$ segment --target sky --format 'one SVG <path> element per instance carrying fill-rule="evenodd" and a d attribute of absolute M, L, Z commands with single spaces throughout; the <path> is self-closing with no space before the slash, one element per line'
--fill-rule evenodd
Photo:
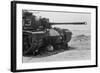
<path fill-rule="evenodd" d="M 87 25 L 69 25 L 71 24 L 67 25 L 53 25 L 53 27 L 57 27 L 66 29 L 75 30 L 90 30 L 91 22 L 91 14 L 89 13 L 83 13 L 69 12 L 61 12 L 47 11 L 28 11 L 31 12 L 38 17 L 42 16 L 40 17 L 45 18 L 49 18 L 49 21 L 52 22 L 85 22 L 83 21 L 87 22 Z"/>

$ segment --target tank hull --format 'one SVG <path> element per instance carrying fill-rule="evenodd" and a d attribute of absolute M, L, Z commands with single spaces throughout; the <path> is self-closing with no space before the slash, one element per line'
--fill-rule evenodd
<path fill-rule="evenodd" d="M 63 49 L 61 48 L 65 46 L 66 48 L 64 49 L 68 49 L 68 42 L 71 40 L 72 32 L 68 30 L 67 31 L 65 30 L 59 29 L 61 30 L 56 30 L 54 27 L 53 30 L 54 30 L 59 34 L 57 35 L 51 35 L 50 32 L 51 28 L 48 32 L 47 30 L 42 32 L 45 32 L 43 33 L 39 33 L 35 34 L 37 33 L 34 34 L 34 32 L 30 33 L 28 32 L 24 32 L 23 35 L 24 36 L 23 39 L 23 55 L 30 54 L 36 55 L 35 54 L 35 53 L 41 51 L 39 50 L 52 50 L 52 52 L 54 50 L 57 49 Z M 54 49 L 50 48 L 48 48 L 48 46 L 54 47 L 52 48 Z M 41 47 L 43 48 L 45 49 L 41 49 Z"/>

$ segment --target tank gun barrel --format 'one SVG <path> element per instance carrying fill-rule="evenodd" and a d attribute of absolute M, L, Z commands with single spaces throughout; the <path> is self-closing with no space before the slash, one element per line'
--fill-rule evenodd
<path fill-rule="evenodd" d="M 70 25 L 86 25 L 88 23 L 86 22 L 66 22 L 60 23 L 56 22 L 58 23 L 55 22 L 53 23 L 49 23 L 52 25 L 63 25 L 61 24 L 67 25 L 65 24 Z"/>

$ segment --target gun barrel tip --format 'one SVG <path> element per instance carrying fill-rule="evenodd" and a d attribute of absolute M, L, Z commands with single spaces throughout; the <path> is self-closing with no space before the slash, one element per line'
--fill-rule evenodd
<path fill-rule="evenodd" d="M 85 25 L 87 25 L 87 22 L 84 22 Z"/>

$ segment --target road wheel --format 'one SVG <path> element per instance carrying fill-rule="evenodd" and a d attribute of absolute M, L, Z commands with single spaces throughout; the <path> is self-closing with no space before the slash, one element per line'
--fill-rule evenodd
<path fill-rule="evenodd" d="M 68 43 L 62 43 L 61 45 L 62 49 L 68 50 Z"/>
<path fill-rule="evenodd" d="M 52 52 L 54 49 L 53 45 L 49 45 L 46 47 L 47 51 Z"/>

